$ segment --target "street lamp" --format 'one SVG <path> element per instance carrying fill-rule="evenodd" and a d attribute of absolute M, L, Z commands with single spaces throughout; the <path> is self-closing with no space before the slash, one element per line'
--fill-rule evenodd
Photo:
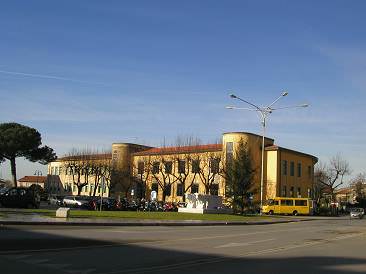
<path fill-rule="evenodd" d="M 226 109 L 237 109 L 241 110 L 254 111 L 259 113 L 261 121 L 262 129 L 262 141 L 261 162 L 261 170 L 260 193 L 260 214 L 262 214 L 263 199 L 264 167 L 264 156 L 266 125 L 266 119 L 272 112 L 276 110 L 292 108 L 307 107 L 310 105 L 308 104 L 303 104 L 291 106 L 274 108 L 273 106 L 283 97 L 287 96 L 289 92 L 285 91 L 270 104 L 267 106 L 261 107 L 239 97 L 234 94 L 230 94 L 230 98 L 236 99 L 241 101 L 247 104 L 252 107 L 246 108 L 231 106 L 227 106 Z"/>

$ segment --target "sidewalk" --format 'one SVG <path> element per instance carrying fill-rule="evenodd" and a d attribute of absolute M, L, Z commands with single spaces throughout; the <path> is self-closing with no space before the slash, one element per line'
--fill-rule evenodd
<path fill-rule="evenodd" d="M 56 225 L 79 226 L 211 226 L 234 225 L 260 225 L 306 221 L 314 220 L 313 218 L 305 217 L 278 217 L 261 219 L 253 218 L 253 221 L 218 221 L 196 220 L 163 220 L 141 219 L 115 218 L 59 218 L 46 216 L 36 213 L 26 213 L 15 210 L 13 211 L 0 211 L 0 225 Z"/>

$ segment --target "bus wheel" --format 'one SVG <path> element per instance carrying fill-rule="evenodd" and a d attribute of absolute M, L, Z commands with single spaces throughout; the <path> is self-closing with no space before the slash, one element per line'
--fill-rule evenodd
<path fill-rule="evenodd" d="M 295 209 L 295 211 L 293 211 L 293 215 L 296 216 L 298 215 L 298 213 Z"/>
<path fill-rule="evenodd" d="M 269 215 L 273 215 L 274 214 L 273 210 L 270 210 L 269 213 Z"/>

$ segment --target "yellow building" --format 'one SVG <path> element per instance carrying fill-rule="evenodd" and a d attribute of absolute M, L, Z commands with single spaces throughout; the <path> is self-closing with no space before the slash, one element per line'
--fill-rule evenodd
<path fill-rule="evenodd" d="M 111 165 L 121 171 L 119 176 L 116 172 L 114 179 L 115 183 L 112 189 L 107 188 L 103 190 L 104 195 L 124 196 L 149 199 L 155 196 L 158 200 L 177 201 L 182 201 L 185 193 L 201 193 L 225 196 L 225 180 L 221 173 L 228 157 L 233 157 L 237 148 L 237 144 L 242 140 L 246 143 L 251 153 L 252 163 L 256 170 L 253 189 L 255 202 L 260 199 L 260 173 L 262 141 L 262 137 L 255 134 L 243 132 L 233 132 L 223 134 L 221 144 L 194 145 L 187 146 L 165 147 L 159 148 L 127 143 L 112 143 L 112 154 L 96 155 L 89 155 L 94 161 L 109 160 Z M 317 158 L 311 155 L 277 146 L 273 139 L 265 138 L 264 181 L 264 199 L 272 198 L 277 196 L 292 197 L 311 197 L 311 191 L 314 180 L 314 168 Z M 77 190 L 72 183 L 70 172 L 66 173 L 65 166 L 66 158 L 62 158 L 49 164 L 49 176 L 71 194 L 77 194 Z M 80 194 L 91 196 L 96 184 L 88 183 Z M 95 195 L 101 195 L 100 188 Z M 99 181 L 98 186 L 104 185 Z"/>

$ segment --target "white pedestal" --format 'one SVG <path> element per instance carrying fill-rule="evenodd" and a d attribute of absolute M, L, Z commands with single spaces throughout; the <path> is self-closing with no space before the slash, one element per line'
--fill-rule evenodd
<path fill-rule="evenodd" d="M 56 210 L 56 217 L 63 218 L 68 218 L 69 216 L 69 214 L 70 208 L 64 208 L 62 207 Z"/>

